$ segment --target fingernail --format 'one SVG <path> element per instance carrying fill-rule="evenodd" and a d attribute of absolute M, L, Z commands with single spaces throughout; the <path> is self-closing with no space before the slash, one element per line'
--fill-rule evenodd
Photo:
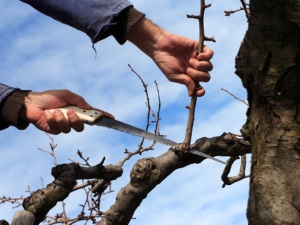
<path fill-rule="evenodd" d="M 76 114 L 74 110 L 68 110 L 67 112 L 67 116 L 70 117 L 76 116 L 74 115 Z"/>
<path fill-rule="evenodd" d="M 45 116 L 47 116 L 51 113 L 50 112 L 49 110 L 45 110 L 44 113 Z"/>
<path fill-rule="evenodd" d="M 61 110 L 57 109 L 56 108 L 53 112 L 54 115 L 57 115 L 62 113 Z"/>

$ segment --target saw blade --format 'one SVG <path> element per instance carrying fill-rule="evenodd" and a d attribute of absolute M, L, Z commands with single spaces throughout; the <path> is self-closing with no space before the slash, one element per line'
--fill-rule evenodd
<path fill-rule="evenodd" d="M 111 119 L 106 117 L 103 117 L 100 119 L 96 122 L 95 121 L 94 125 L 104 126 L 102 127 L 110 128 L 123 132 L 137 136 L 144 138 L 148 140 L 158 142 L 162 144 L 167 145 L 172 147 L 178 144 L 178 143 L 175 142 L 165 138 L 161 136 L 156 135 L 147 131 L 141 129 L 122 122 L 120 121 Z"/>
<path fill-rule="evenodd" d="M 193 154 L 199 155 L 200 156 L 205 157 L 220 163 L 227 165 L 227 163 L 218 159 L 215 158 L 211 156 L 196 150 L 190 150 L 189 152 Z"/>
<path fill-rule="evenodd" d="M 59 108 L 66 118 L 68 118 L 67 114 L 68 110 L 74 110 L 84 123 L 91 125 L 96 125 L 101 126 L 130 134 L 144 138 L 151 141 L 159 142 L 159 143 L 173 147 L 179 145 L 179 143 L 170 140 L 165 138 L 141 129 L 122 122 L 117 120 L 116 120 L 103 116 L 103 113 L 97 110 L 91 109 L 93 110 L 82 109 L 76 106 L 68 106 Z M 194 150 L 190 150 L 190 154 L 191 153 L 214 160 L 215 161 L 226 164 L 226 163 L 211 156 L 201 152 Z M 52 112 L 56 109 L 52 109 L 50 111 Z"/>

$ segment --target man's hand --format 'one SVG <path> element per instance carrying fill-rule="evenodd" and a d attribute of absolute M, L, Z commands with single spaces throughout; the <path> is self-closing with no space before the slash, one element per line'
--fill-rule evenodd
<path fill-rule="evenodd" d="M 93 109 L 80 95 L 75 94 L 68 90 L 49 90 L 51 91 L 39 92 L 30 92 L 28 96 L 25 99 L 25 103 L 21 110 L 20 109 L 19 117 L 24 120 L 31 123 L 41 130 L 52 134 L 67 133 L 71 131 L 71 128 L 80 133 L 84 128 L 84 124 L 78 116 L 73 110 L 69 110 L 67 113 L 68 118 L 66 118 L 60 110 L 56 109 L 53 113 L 48 110 L 53 109 L 70 105 L 78 106 L 79 108 L 88 109 Z M 113 116 L 106 112 L 102 111 L 104 115 L 109 117 L 114 118 Z"/>
<path fill-rule="evenodd" d="M 203 53 L 201 53 L 197 56 L 196 54 L 198 46 L 198 42 L 181 36 L 174 35 L 157 26 L 147 19 L 142 19 L 131 28 L 127 39 L 132 42 L 151 58 L 152 58 L 159 68 L 170 81 L 186 85 L 190 96 L 194 93 L 195 85 L 194 81 L 201 82 L 208 82 L 210 79 L 209 71 L 213 70 L 213 66 L 209 60 L 213 57 L 213 51 L 209 48 L 205 46 Z M 197 91 L 197 96 L 203 96 L 205 92 L 204 89 Z"/>
<path fill-rule="evenodd" d="M 184 37 L 180 36 L 173 35 L 165 31 L 159 39 L 158 45 L 153 57 L 157 65 L 160 69 L 170 81 L 175 82 L 186 85 L 190 96 L 194 93 L 195 85 L 194 80 L 200 82 L 207 82 L 211 79 L 208 71 L 211 71 L 213 67 L 210 61 L 213 55 L 213 51 L 207 47 L 204 48 L 204 52 L 199 54 L 196 56 L 198 46 L 198 42 L 189 39 Z M 197 96 L 203 96 L 205 93 L 204 89 L 202 89 L 197 92 Z"/>

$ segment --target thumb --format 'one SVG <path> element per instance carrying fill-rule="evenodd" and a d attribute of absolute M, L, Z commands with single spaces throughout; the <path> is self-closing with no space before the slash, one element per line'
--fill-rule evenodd
<path fill-rule="evenodd" d="M 76 106 L 80 107 L 78 108 L 87 109 L 92 109 L 93 107 L 89 104 L 82 98 L 80 100 L 76 102 Z"/>

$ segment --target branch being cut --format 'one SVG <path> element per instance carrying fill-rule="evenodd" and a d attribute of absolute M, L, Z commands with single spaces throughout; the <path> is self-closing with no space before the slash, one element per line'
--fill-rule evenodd
<path fill-rule="evenodd" d="M 193 94 L 191 98 L 190 104 L 188 108 L 189 110 L 189 114 L 186 131 L 185 138 L 182 144 L 182 149 L 184 153 L 185 153 L 189 152 L 192 135 L 193 127 L 195 116 L 195 111 L 197 100 L 197 91 L 202 89 L 202 88 L 199 83 L 195 81 L 195 89 Z M 199 23 L 199 44 L 198 49 L 196 54 L 198 55 L 199 53 L 203 52 L 204 42 L 204 41 L 208 39 L 205 37 L 204 30 L 204 15 L 205 9 L 211 6 L 211 4 L 207 5 L 205 5 L 205 0 L 201 0 L 200 3 L 200 14 L 199 16 L 187 15 L 188 18 L 193 18 L 198 19 Z"/>

